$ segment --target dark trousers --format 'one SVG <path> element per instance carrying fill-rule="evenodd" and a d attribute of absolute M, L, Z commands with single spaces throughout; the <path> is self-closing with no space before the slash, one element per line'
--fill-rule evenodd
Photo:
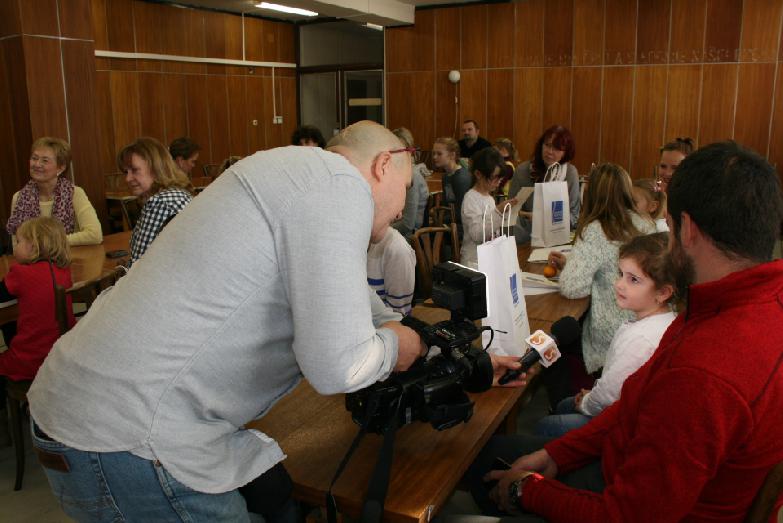
<path fill-rule="evenodd" d="M 466 476 L 473 498 L 484 514 L 498 517 L 509 516 L 500 510 L 489 497 L 489 492 L 494 485 L 485 483 L 482 478 L 486 473 L 495 468 L 492 464 L 498 456 L 511 464 L 518 458 L 542 448 L 551 438 L 521 435 L 508 435 L 506 436 L 494 436 L 482 450 L 467 472 Z M 605 486 L 600 460 L 582 468 L 556 477 L 564 484 L 574 488 L 596 492 L 602 492 Z M 531 514 L 514 518 L 514 521 L 525 522 L 546 521 L 537 516 Z"/>
<path fill-rule="evenodd" d="M 291 496 L 293 489 L 293 483 L 282 463 L 278 463 L 269 470 L 238 490 L 245 499 L 248 511 L 254 513 L 262 515 L 266 523 L 296 523 L 304 520 L 300 512 L 298 506 Z"/>
<path fill-rule="evenodd" d="M 588 374 L 585 368 L 582 350 L 581 335 L 568 345 L 559 345 L 561 358 L 548 368 L 543 369 L 541 377 L 542 383 L 547 392 L 552 412 L 557 406 L 563 399 L 576 395 L 583 388 L 588 389 L 592 388 L 596 378 Z"/>

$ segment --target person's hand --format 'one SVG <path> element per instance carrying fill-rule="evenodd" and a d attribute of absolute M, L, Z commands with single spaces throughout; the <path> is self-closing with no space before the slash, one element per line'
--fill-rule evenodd
<path fill-rule="evenodd" d="M 489 493 L 490 499 L 503 511 L 512 515 L 521 513 L 521 500 L 517 499 L 511 499 L 509 496 L 509 487 L 511 483 L 518 480 L 522 480 L 524 486 L 525 479 L 534 473 L 530 471 L 520 471 L 511 469 L 506 471 L 496 470 L 490 471 L 484 478 L 485 481 L 492 481 L 497 480 L 497 484 Z"/>
<path fill-rule="evenodd" d="M 579 393 L 575 396 L 574 400 L 574 404 L 576 409 L 579 409 L 581 403 L 585 395 L 590 392 L 590 389 L 581 389 Z"/>
<path fill-rule="evenodd" d="M 549 265 L 556 267 L 560 272 L 565 266 L 567 261 L 566 256 L 562 253 L 554 250 L 549 253 L 548 260 Z"/>
<path fill-rule="evenodd" d="M 526 372 L 520 373 L 517 378 L 503 385 L 499 385 L 499 379 L 509 370 L 516 370 L 520 368 L 519 358 L 515 356 L 505 356 L 490 354 L 494 373 L 493 386 L 510 387 L 518 387 L 525 386 L 527 382 L 526 378 L 531 377 L 534 373 L 531 368 Z"/>
<path fill-rule="evenodd" d="M 419 334 L 412 329 L 403 325 L 398 322 L 387 322 L 381 326 L 394 331 L 398 338 L 398 356 L 394 371 L 402 371 L 406 370 L 420 357 L 426 354 L 427 348 L 420 338 Z"/>
<path fill-rule="evenodd" d="M 510 471 L 518 471 L 516 472 L 529 471 L 536 472 L 549 479 L 554 479 L 557 474 L 557 465 L 545 449 L 541 449 L 530 454 L 525 455 L 517 459 L 512 465 Z"/>
<path fill-rule="evenodd" d="M 518 203 L 518 202 L 517 198 L 513 198 L 511 199 L 499 202 L 496 206 L 497 212 L 502 215 L 506 206 L 506 205 L 510 205 L 512 207 Z"/>

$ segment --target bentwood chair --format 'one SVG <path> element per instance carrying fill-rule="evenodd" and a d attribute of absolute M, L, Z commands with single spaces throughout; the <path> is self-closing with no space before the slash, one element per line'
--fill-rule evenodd
<path fill-rule="evenodd" d="M 23 481 L 25 462 L 24 437 L 24 413 L 27 403 L 27 394 L 32 383 L 32 380 L 14 381 L 8 379 L 6 383 L 7 403 L 11 432 L 11 436 L 15 452 L 16 468 L 14 491 L 21 490 Z M 55 297 L 55 317 L 61 335 L 68 331 L 69 327 L 68 322 L 66 291 L 62 286 L 54 285 Z"/>
<path fill-rule="evenodd" d="M 432 289 L 432 270 L 434 266 L 442 262 L 449 261 L 459 262 L 460 249 L 456 223 L 452 222 L 449 226 L 423 227 L 417 230 L 411 239 L 416 257 L 416 294 L 418 299 L 425 300 L 431 297 Z M 450 243 L 445 240 L 450 239 Z"/>
<path fill-rule="evenodd" d="M 118 266 L 108 272 L 103 274 L 97 279 L 87 281 L 76 285 L 67 292 L 71 295 L 73 303 L 84 303 L 87 311 L 93 303 L 104 290 L 114 285 L 127 271 L 123 266 Z M 81 313 L 76 316 L 82 316 L 86 313 Z"/>

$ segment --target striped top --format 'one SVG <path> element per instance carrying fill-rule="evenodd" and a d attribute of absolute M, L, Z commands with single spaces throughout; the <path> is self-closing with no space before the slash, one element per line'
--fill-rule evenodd
<path fill-rule="evenodd" d="M 371 244 L 367 254 L 367 279 L 369 284 L 387 306 L 404 315 L 409 314 L 411 310 L 415 281 L 415 254 L 408 242 L 396 229 L 390 227 L 382 240 L 375 244 Z"/>

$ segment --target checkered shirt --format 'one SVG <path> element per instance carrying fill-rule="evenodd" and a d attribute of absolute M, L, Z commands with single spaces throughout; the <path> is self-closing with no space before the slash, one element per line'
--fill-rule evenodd
<path fill-rule="evenodd" d="M 184 189 L 176 188 L 169 188 L 161 191 L 149 198 L 142 208 L 139 219 L 132 233 L 130 242 L 132 263 L 138 260 L 144 253 L 166 224 L 192 200 L 192 195 Z"/>

